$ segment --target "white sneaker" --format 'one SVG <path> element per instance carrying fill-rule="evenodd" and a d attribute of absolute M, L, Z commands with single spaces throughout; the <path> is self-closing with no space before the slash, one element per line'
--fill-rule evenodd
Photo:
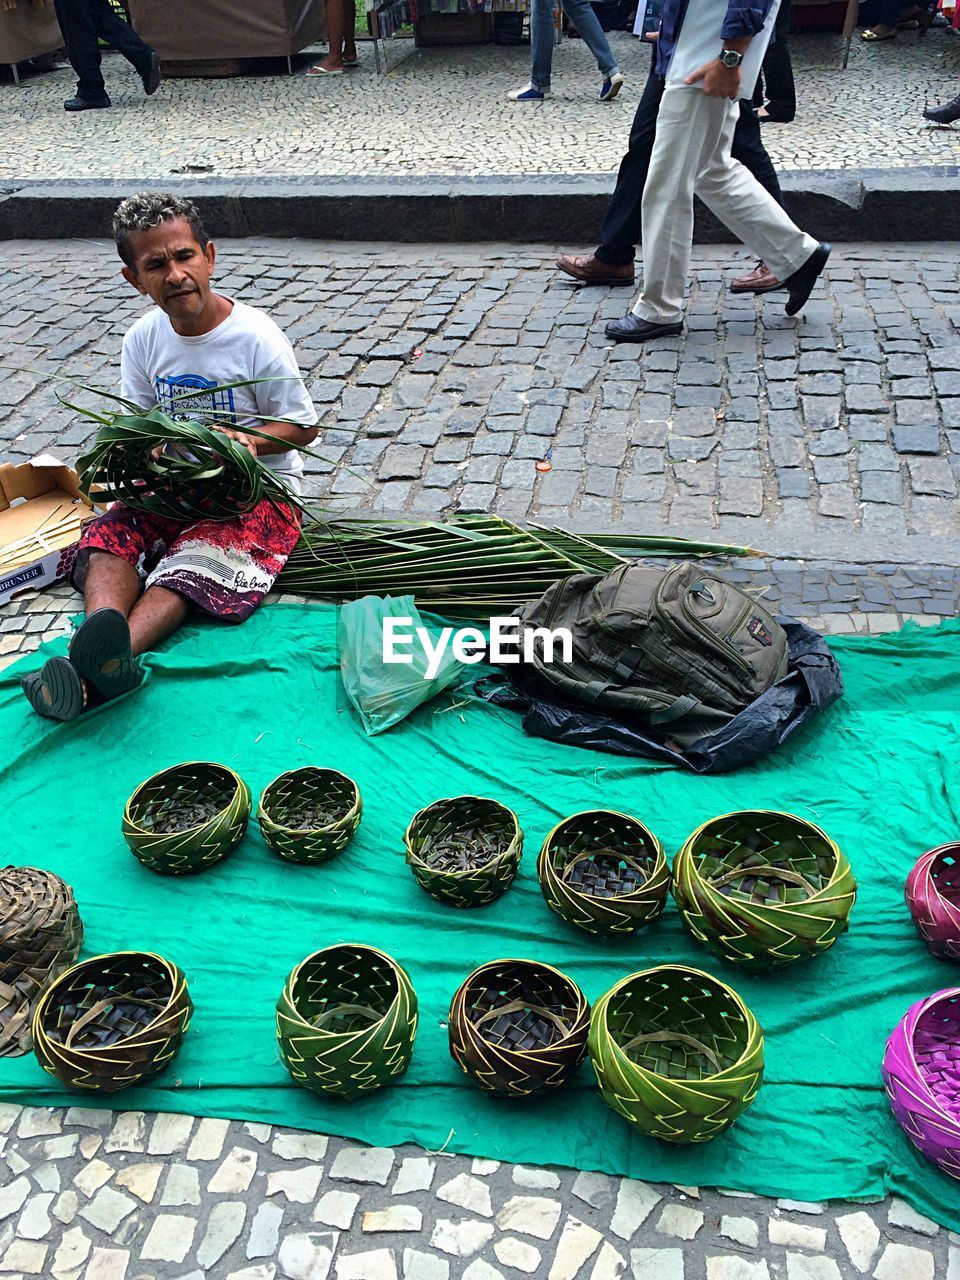
<path fill-rule="evenodd" d="M 507 95 L 509 99 L 516 101 L 540 101 L 552 97 L 550 89 L 544 90 L 537 89 L 532 83 L 529 83 L 521 89 L 510 91 Z"/>
<path fill-rule="evenodd" d="M 603 83 L 599 94 L 598 101 L 603 102 L 612 101 L 618 94 L 624 83 L 624 78 L 622 74 L 618 72 L 611 77 L 606 78 Z"/>

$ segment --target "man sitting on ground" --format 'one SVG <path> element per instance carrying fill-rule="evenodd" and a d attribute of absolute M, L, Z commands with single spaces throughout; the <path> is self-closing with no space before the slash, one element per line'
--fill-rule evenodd
<path fill-rule="evenodd" d="M 267 314 L 211 290 L 216 254 L 193 203 L 168 194 L 145 192 L 124 200 L 114 214 L 113 229 L 125 280 L 156 305 L 132 325 L 122 344 L 121 369 L 122 397 L 146 409 L 157 405 L 169 414 L 201 418 L 217 409 L 208 425 L 224 431 L 274 470 L 298 493 L 303 463 L 298 451 L 245 432 L 253 426 L 295 446 L 307 446 L 317 437 L 317 417 L 288 340 Z M 74 586 L 83 591 L 86 618 L 71 640 L 68 658 L 53 658 L 21 681 L 27 697 L 38 714 L 61 720 L 74 719 L 92 700 L 114 698 L 139 686 L 143 672 L 136 659 L 180 627 L 192 609 L 227 621 L 242 622 L 268 593 L 299 537 L 299 521 L 293 508 L 264 501 L 248 513 L 231 520 L 180 522 L 134 509 L 120 502 L 85 526 L 72 575 Z M 218 387 L 258 378 L 268 380 L 215 392 Z"/>

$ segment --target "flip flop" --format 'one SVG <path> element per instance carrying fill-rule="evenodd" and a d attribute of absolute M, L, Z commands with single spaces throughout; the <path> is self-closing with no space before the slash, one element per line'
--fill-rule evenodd
<path fill-rule="evenodd" d="M 91 613 L 74 634 L 69 646 L 69 658 L 78 675 L 86 679 L 103 698 L 111 699 L 135 689 L 143 680 L 143 671 L 132 655 L 129 626 L 123 614 L 113 608 L 104 608 Z"/>
<path fill-rule="evenodd" d="M 871 29 L 861 32 L 861 40 L 868 43 L 881 42 L 895 39 L 896 35 L 896 29 L 887 35 L 878 35 Z"/>
<path fill-rule="evenodd" d="M 330 75 L 336 75 L 343 74 L 343 68 L 328 69 L 320 64 L 317 64 L 308 68 L 305 74 L 307 76 Z"/>
<path fill-rule="evenodd" d="M 344 68 L 349 69 L 355 69 L 360 67 L 361 63 L 359 56 L 358 58 L 351 60 L 344 59 L 343 64 Z"/>
<path fill-rule="evenodd" d="M 36 713 L 45 718 L 67 721 L 77 718 L 86 708 L 87 696 L 83 680 L 69 661 L 62 657 L 55 657 L 47 660 L 41 669 L 21 677 L 20 683 L 25 695 Z"/>

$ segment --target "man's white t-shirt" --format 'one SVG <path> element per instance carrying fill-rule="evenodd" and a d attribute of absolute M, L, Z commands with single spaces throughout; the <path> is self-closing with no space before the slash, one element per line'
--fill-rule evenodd
<path fill-rule="evenodd" d="M 172 417 L 196 417 L 227 426 L 267 429 L 269 421 L 286 420 L 308 428 L 317 424 L 317 415 L 304 383 L 290 342 L 271 318 L 257 309 L 235 300 L 230 314 L 211 332 L 195 337 L 177 335 L 167 315 L 157 306 L 138 319 L 127 333 L 122 344 L 121 363 L 122 396 L 145 409 L 157 405 Z M 303 471 L 302 455 L 294 449 L 260 455 L 261 459 L 298 492 Z M 250 379 L 273 379 L 216 393 L 212 388 Z"/>

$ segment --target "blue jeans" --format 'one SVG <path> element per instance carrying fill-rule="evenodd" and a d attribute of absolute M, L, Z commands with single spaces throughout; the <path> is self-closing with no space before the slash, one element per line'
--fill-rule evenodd
<path fill-rule="evenodd" d="M 554 36 L 553 7 L 551 0 L 532 0 L 532 10 L 530 22 L 532 67 L 531 84 L 542 92 L 550 88 Z M 618 67 L 602 28 L 588 0 L 561 0 L 563 10 L 570 19 L 596 59 L 601 75 L 605 78 L 617 72 Z"/>

